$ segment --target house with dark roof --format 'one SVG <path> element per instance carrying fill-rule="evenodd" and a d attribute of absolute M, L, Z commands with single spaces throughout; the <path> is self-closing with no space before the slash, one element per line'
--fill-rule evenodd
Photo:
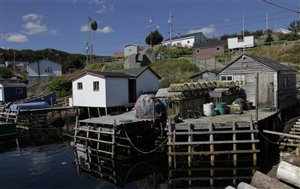
<path fill-rule="evenodd" d="M 2 82 L 0 85 L 0 103 L 10 102 L 22 99 L 25 99 L 27 96 L 27 86 L 25 83 L 13 82 Z"/>
<path fill-rule="evenodd" d="M 162 44 L 162 45 L 171 46 L 169 45 L 173 46 L 190 47 L 194 47 L 192 46 L 196 43 L 200 43 L 208 41 L 202 32 L 198 32 L 196 33 L 192 33 L 184 35 L 181 35 L 175 36 L 170 39 L 170 38 L 163 41 Z"/>
<path fill-rule="evenodd" d="M 131 103 L 134 103 L 139 96 L 144 93 L 151 92 L 156 92 L 159 87 L 159 82 L 160 76 L 155 73 L 150 67 L 143 67 L 139 68 L 127 69 L 109 72 L 87 71 L 80 73 L 71 79 L 72 81 L 72 100 L 73 106 L 82 107 L 86 107 L 105 108 L 107 113 L 107 108 L 118 107 L 123 106 L 127 106 Z"/>
<path fill-rule="evenodd" d="M 256 106 L 257 104 L 259 108 L 273 108 L 277 110 L 283 110 L 288 108 L 292 106 L 296 103 L 296 71 L 284 65 L 274 61 L 266 58 L 248 55 L 241 55 L 235 60 L 229 64 L 217 73 L 218 78 L 221 80 L 228 80 L 239 81 L 241 87 L 245 89 L 246 95 L 248 100 L 252 102 Z M 258 102 L 255 101 L 257 86 L 258 88 Z M 258 75 L 258 78 L 255 77 Z"/>
<path fill-rule="evenodd" d="M 213 58 L 219 55 L 223 55 L 224 53 L 224 51 L 227 47 L 227 41 L 221 40 L 223 41 L 213 41 L 202 43 L 195 43 L 193 47 L 193 57 L 204 58 Z"/>
<path fill-rule="evenodd" d="M 29 64 L 27 65 L 28 79 L 30 81 L 36 80 L 39 79 L 46 79 L 50 77 L 62 76 L 62 65 L 59 63 L 54 62 L 47 59 L 43 59 Z"/>

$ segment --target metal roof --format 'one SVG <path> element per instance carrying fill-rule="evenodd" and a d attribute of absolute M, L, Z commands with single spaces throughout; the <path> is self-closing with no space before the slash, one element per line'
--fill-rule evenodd
<path fill-rule="evenodd" d="M 201 32 L 196 32 L 198 33 L 193 33 L 182 35 L 172 37 L 172 41 L 173 40 L 184 38 L 195 36 L 199 34 L 203 35 L 205 37 L 203 33 Z M 163 41 L 168 41 L 171 39 L 169 38 L 165 40 Z"/>

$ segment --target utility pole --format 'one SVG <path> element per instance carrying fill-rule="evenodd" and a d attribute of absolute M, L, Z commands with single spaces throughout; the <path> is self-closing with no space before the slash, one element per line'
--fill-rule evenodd
<path fill-rule="evenodd" d="M 173 22 L 172 24 L 173 20 L 172 21 L 173 17 L 172 14 L 170 11 L 170 16 L 168 21 L 169 25 L 169 29 L 170 29 L 169 33 L 170 37 L 170 48 L 172 45 L 172 28 Z"/>
<path fill-rule="evenodd" d="M 268 13 L 266 13 L 266 30 L 270 29 L 269 28 L 268 19 Z"/>

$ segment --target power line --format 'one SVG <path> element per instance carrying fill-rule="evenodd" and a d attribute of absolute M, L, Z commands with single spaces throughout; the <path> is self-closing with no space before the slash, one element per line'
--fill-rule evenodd
<path fill-rule="evenodd" d="M 298 10 L 295 10 L 281 5 L 270 1 L 271 0 L 261 0 L 263 1 L 274 6 L 287 10 L 291 12 L 298 13 L 300 13 Z"/>

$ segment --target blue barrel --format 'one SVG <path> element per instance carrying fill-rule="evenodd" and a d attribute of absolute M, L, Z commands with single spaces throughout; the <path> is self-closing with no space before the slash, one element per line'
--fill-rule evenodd
<path fill-rule="evenodd" d="M 220 114 L 220 115 L 224 115 L 226 112 L 226 108 L 227 110 L 226 106 L 226 102 L 220 102 L 219 104 L 218 102 L 217 109 Z"/>

